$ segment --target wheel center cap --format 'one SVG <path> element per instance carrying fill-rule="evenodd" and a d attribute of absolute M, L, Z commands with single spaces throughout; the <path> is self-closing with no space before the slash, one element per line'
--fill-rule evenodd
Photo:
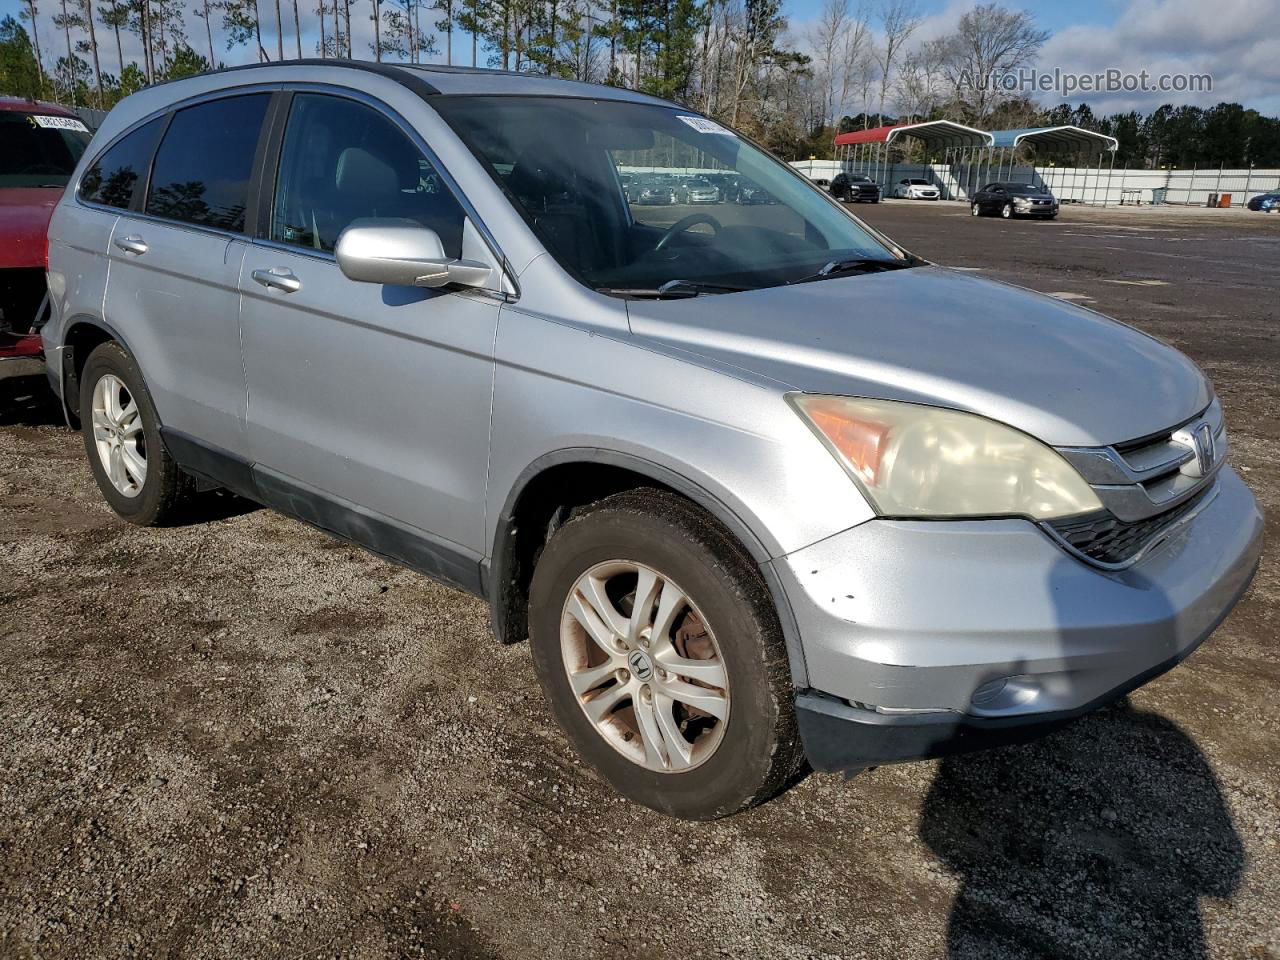
<path fill-rule="evenodd" d="M 652 662 L 647 654 L 641 650 L 633 650 L 626 660 L 633 675 L 641 682 L 647 682 L 652 678 L 654 670 Z"/>

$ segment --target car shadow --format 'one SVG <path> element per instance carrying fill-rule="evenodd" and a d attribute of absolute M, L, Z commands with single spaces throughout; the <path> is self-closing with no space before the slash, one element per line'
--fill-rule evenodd
<path fill-rule="evenodd" d="M 229 491 L 220 489 L 203 493 L 192 500 L 183 510 L 180 522 L 183 527 L 217 522 L 236 518 L 263 509 L 261 505 Z"/>
<path fill-rule="evenodd" d="M 1125 699 L 1037 743 L 943 759 L 925 802 L 919 827 L 921 839 L 962 882 L 948 919 L 947 956 L 956 960 L 1003 957 L 1160 957 L 1167 960 L 1208 957 L 1200 911 L 1201 897 L 1229 898 L 1238 887 L 1244 866 L 1243 847 L 1209 763 L 1192 738 L 1166 717 L 1137 710 Z"/>
<path fill-rule="evenodd" d="M 55 397 L 43 376 L 24 376 L 0 379 L 0 426 L 44 426 L 65 425 L 65 420 Z"/>
<path fill-rule="evenodd" d="M 45 426 L 66 426 L 66 421 L 57 399 L 42 376 L 0 378 L 0 426 L 38 427 Z M 195 498 L 183 513 L 181 521 L 183 525 L 210 523 L 230 519 L 262 509 L 259 504 L 225 490 L 208 491 Z"/>

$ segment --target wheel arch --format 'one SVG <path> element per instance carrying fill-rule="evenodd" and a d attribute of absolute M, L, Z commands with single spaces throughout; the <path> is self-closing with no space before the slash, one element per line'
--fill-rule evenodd
<path fill-rule="evenodd" d="M 511 645 L 527 638 L 528 589 L 537 556 L 548 537 L 570 509 L 627 489 L 648 486 L 668 490 L 692 502 L 720 523 L 750 554 L 769 590 L 786 640 L 793 683 L 798 689 L 808 684 L 797 625 L 780 580 L 772 567 L 769 549 L 740 514 L 702 485 L 671 468 L 634 454 L 590 446 L 560 449 L 540 456 L 523 470 L 508 493 L 497 522 L 490 559 L 484 572 L 493 630 L 501 642 Z"/>
<path fill-rule="evenodd" d="M 59 391 L 64 414 L 69 424 L 75 428 L 79 428 L 79 379 L 89 354 L 101 344 L 113 341 L 119 343 L 126 352 L 134 356 L 125 339 L 113 326 L 100 318 L 84 315 L 71 318 L 65 325 L 60 352 Z"/>

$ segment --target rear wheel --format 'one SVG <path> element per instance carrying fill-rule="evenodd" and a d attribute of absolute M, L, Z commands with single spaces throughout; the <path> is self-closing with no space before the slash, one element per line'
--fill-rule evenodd
<path fill-rule="evenodd" d="M 771 798 L 806 769 L 797 731 L 785 648 L 770 597 L 751 558 L 715 521 L 684 499 L 660 491 L 634 491 L 612 496 L 577 513 L 553 535 L 538 561 L 530 591 L 530 632 L 535 666 L 556 717 L 578 751 L 618 792 L 639 803 L 677 817 L 704 820 L 725 816 Z"/>
<path fill-rule="evenodd" d="M 106 342 L 91 352 L 80 378 L 81 390 L 82 432 L 91 469 L 104 498 L 117 514 L 129 521 L 142 526 L 163 525 L 175 520 L 194 486 L 164 449 L 154 406 L 136 362 L 117 342 Z"/>

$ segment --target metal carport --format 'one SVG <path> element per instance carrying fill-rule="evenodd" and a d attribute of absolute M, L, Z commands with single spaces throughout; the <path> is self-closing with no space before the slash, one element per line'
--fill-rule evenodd
<path fill-rule="evenodd" d="M 965 155 L 971 168 L 973 153 L 992 147 L 991 135 L 984 131 L 947 120 L 938 120 L 915 123 L 884 126 L 837 135 L 834 141 L 842 168 L 849 173 L 863 173 L 879 181 L 886 174 L 888 152 L 897 141 L 913 139 L 925 144 L 926 149 L 935 152 L 941 150 L 948 165 L 954 163 L 953 159 Z M 943 193 L 950 198 L 952 191 L 949 185 L 943 184 Z M 887 189 L 889 184 L 882 184 Z"/>
<path fill-rule="evenodd" d="M 1037 158 L 1058 157 L 1097 157 L 1097 163 L 1084 163 L 1084 184 L 1074 184 L 1082 195 L 1088 191 L 1090 170 L 1093 175 L 1093 194 L 1095 202 L 1102 177 L 1104 155 L 1111 157 L 1106 168 L 1108 188 L 1119 140 L 1111 136 L 1072 125 L 1061 125 L 1048 127 L 1011 129 L 991 132 L 993 152 L 1000 151 L 996 166 L 996 181 L 1012 176 L 1018 150 L 1026 146 L 1033 150 Z M 1045 184 L 1056 191 L 1057 184 Z M 1104 203 L 1108 194 L 1104 187 Z M 1007 166 L 1007 174 L 1001 175 Z"/>

